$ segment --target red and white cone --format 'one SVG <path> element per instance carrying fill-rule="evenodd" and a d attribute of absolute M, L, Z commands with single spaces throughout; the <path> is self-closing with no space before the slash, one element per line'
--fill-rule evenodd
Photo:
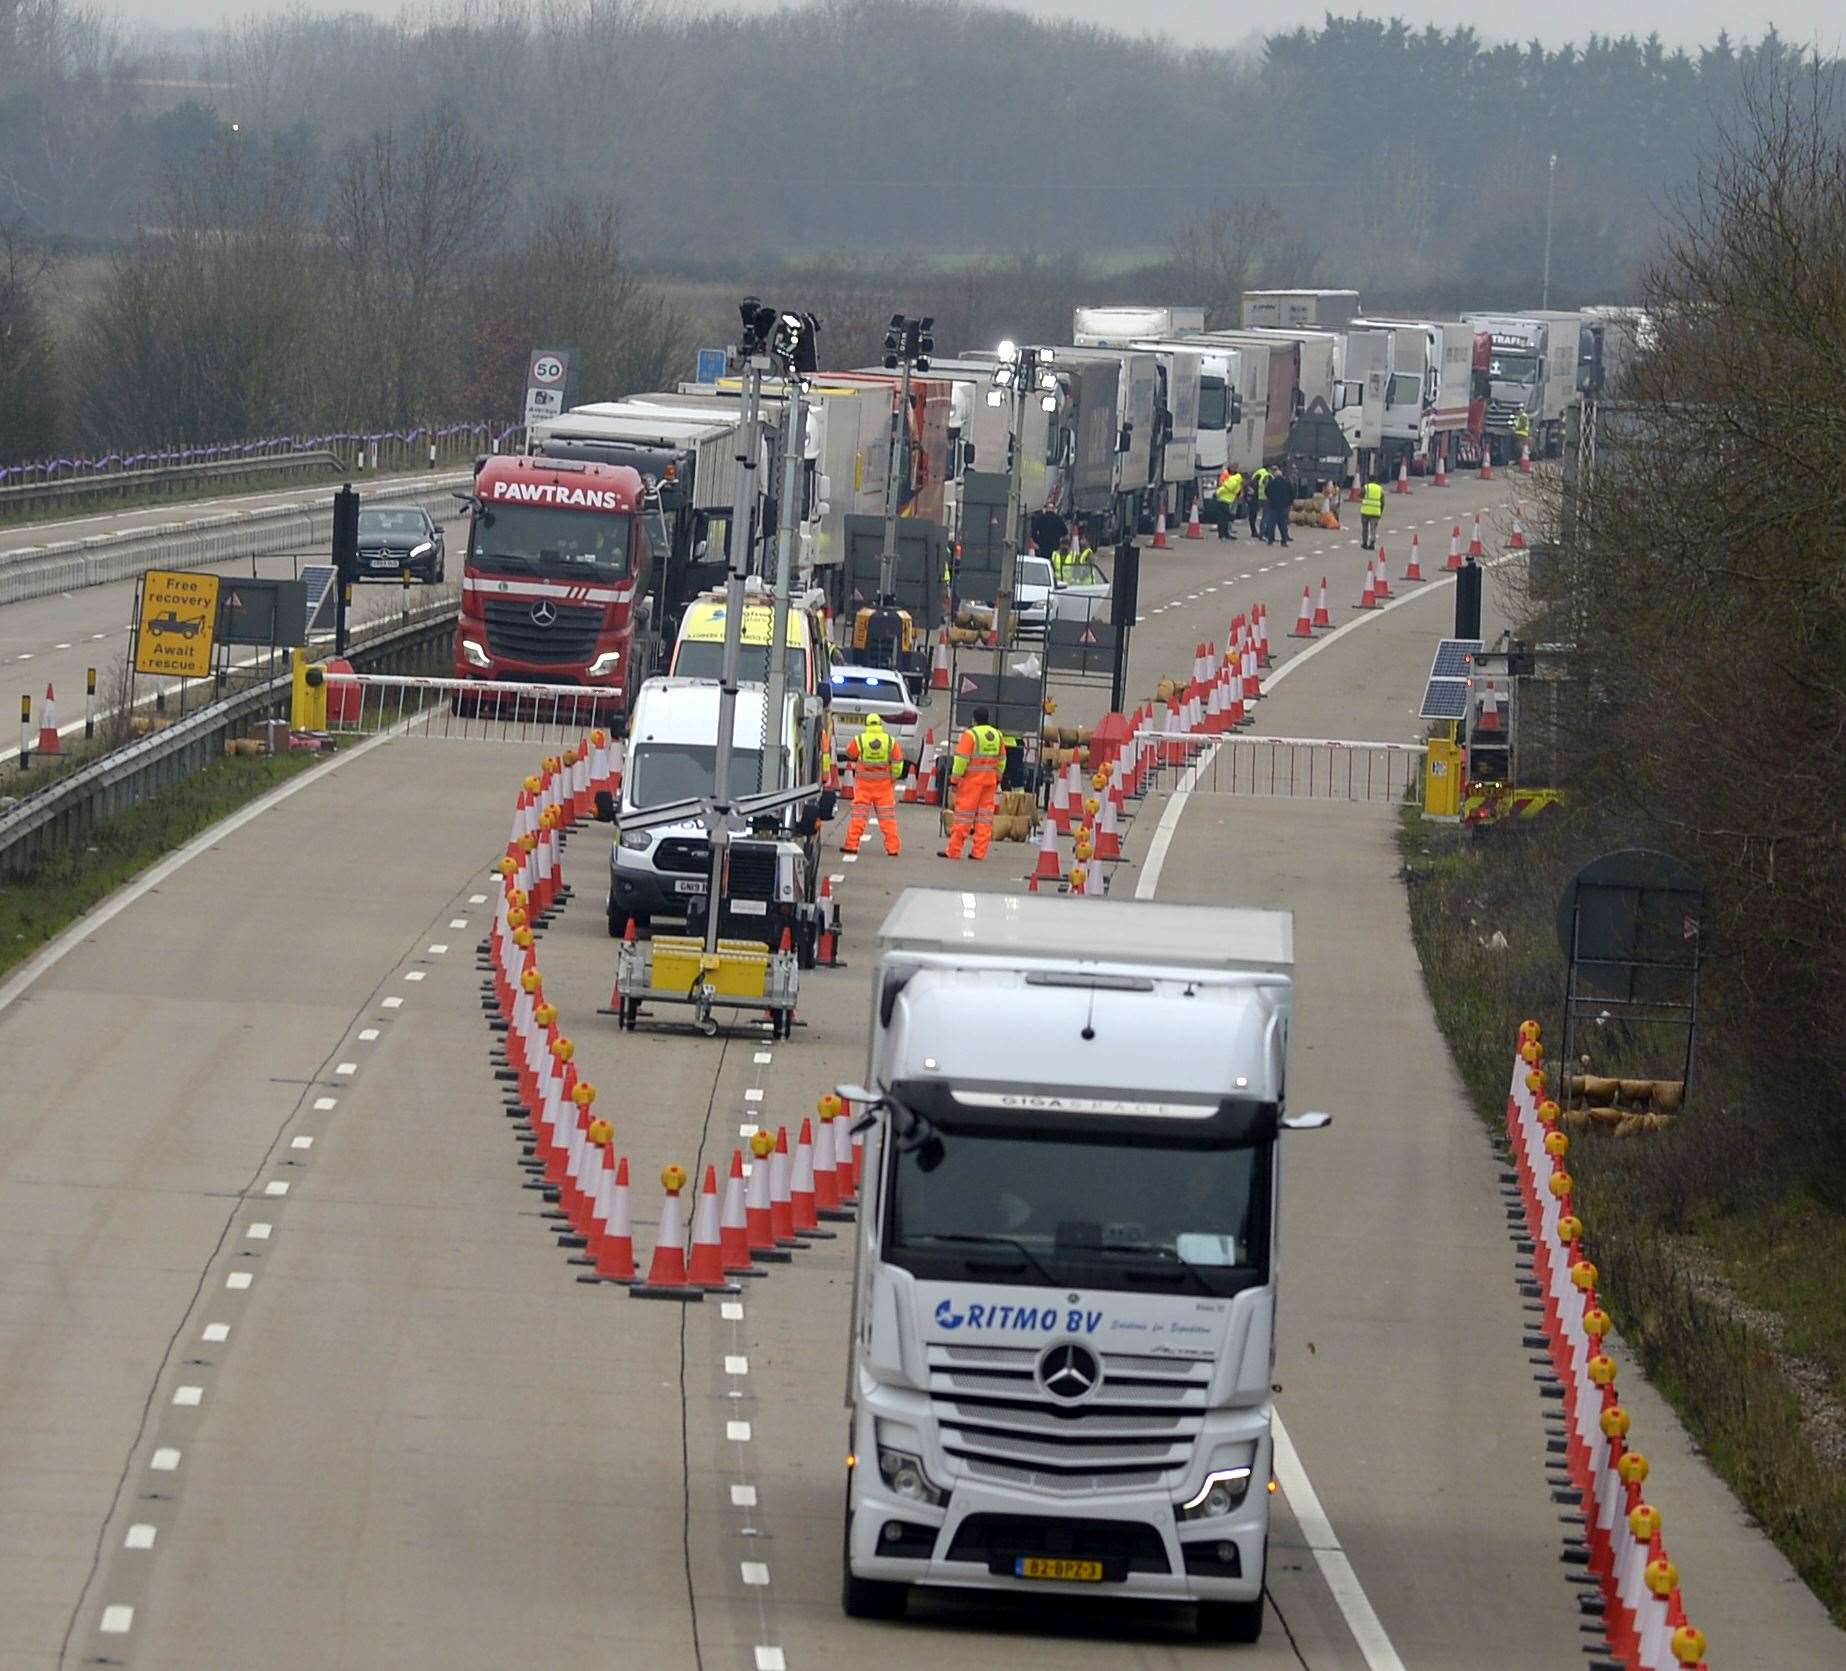
<path fill-rule="evenodd" d="M 1312 604 L 1309 586 L 1304 586 L 1297 620 L 1289 635 L 1299 639 L 1312 638 Z"/>
<path fill-rule="evenodd" d="M 1408 461 L 1407 457 L 1400 459 L 1399 471 L 1394 486 L 1394 491 L 1399 494 L 1411 494 L 1408 471 Z"/>
<path fill-rule="evenodd" d="M 1311 624 L 1316 629 L 1332 627 L 1327 578 L 1323 575 L 1319 588 L 1318 598 Z"/>
<path fill-rule="evenodd" d="M 803 1244 L 795 1231 L 792 1191 L 793 1159 L 789 1151 L 786 1126 L 779 1126 L 776 1133 L 774 1149 L 770 1158 L 771 1219 L 774 1237 L 779 1247 L 794 1248 Z"/>
<path fill-rule="evenodd" d="M 1187 523 L 1184 534 L 1187 539 L 1198 540 L 1203 538 L 1203 530 L 1200 515 L 1199 497 L 1195 494 L 1192 499 Z"/>
<path fill-rule="evenodd" d="M 596 1244 L 594 1280 L 632 1285 L 637 1279 L 633 1247 L 633 1220 L 627 1157 L 611 1160 L 613 1149 L 611 1144 L 604 1149 L 604 1181 L 599 1185 L 598 1216 L 602 1222 L 602 1232 Z M 579 1280 L 593 1280 L 586 1276 Z"/>
<path fill-rule="evenodd" d="M 1436 453 L 1433 480 L 1433 485 L 1440 487 L 1448 485 L 1448 477 L 1446 467 L 1446 447 L 1439 447 Z"/>
<path fill-rule="evenodd" d="M 1461 544 L 1461 530 L 1459 525 L 1454 525 L 1452 529 L 1450 548 L 1444 570 L 1450 572 L 1457 571 L 1462 567 Z"/>
<path fill-rule="evenodd" d="M 1481 514 L 1477 511 L 1474 516 L 1472 529 L 1470 535 L 1467 554 L 1470 560 L 1479 561 L 1484 557 L 1484 545 L 1481 527 Z"/>
<path fill-rule="evenodd" d="M 1360 472 L 1355 462 L 1355 466 L 1345 496 L 1346 502 L 1360 502 L 1363 496 Z"/>
<path fill-rule="evenodd" d="M 938 779 L 938 746 L 931 726 L 926 732 L 925 741 L 916 771 L 918 782 L 918 799 L 921 805 L 941 806 L 941 791 Z"/>
<path fill-rule="evenodd" d="M 940 629 L 932 657 L 930 690 L 948 690 L 950 685 L 951 660 L 946 627 Z"/>
<path fill-rule="evenodd" d="M 1119 860 L 1122 855 L 1116 801 L 1112 795 L 1104 793 L 1095 832 L 1094 862 Z M 1228 723 L 1221 728 L 1228 729 Z"/>
<path fill-rule="evenodd" d="M 1420 569 L 1420 537 L 1413 532 L 1409 559 L 1403 578 L 1404 582 L 1422 582 L 1426 578 Z"/>
<path fill-rule="evenodd" d="M 667 1165 L 661 1175 L 665 1194 L 653 1252 L 646 1281 L 632 1286 L 629 1293 L 637 1297 L 695 1301 L 703 1298 L 703 1290 L 691 1284 L 687 1268 L 685 1242 L 686 1229 L 681 1193 L 688 1181 L 684 1169 L 675 1165 Z"/>
<path fill-rule="evenodd" d="M 1481 459 L 1479 477 L 1481 481 L 1490 481 L 1494 479 L 1494 472 L 1491 440 L 1483 435 L 1481 442 Z"/>
<path fill-rule="evenodd" d="M 40 755 L 57 755 L 61 753 L 61 745 L 56 718 L 55 695 L 53 686 L 48 682 L 40 711 L 40 725 L 36 749 Z"/>
<path fill-rule="evenodd" d="M 749 1138 L 752 1157 L 745 1188 L 745 1216 L 748 1252 L 753 1261 L 787 1263 L 793 1257 L 787 1248 L 778 1246 L 772 1212 L 772 1177 L 775 1140 L 768 1132 L 758 1129 Z"/>
<path fill-rule="evenodd" d="M 856 1215 L 844 1208 L 839 1188 L 836 1147 L 836 1121 L 823 1097 L 815 1134 L 813 1160 L 816 1212 L 821 1220 L 850 1221 Z"/>
<path fill-rule="evenodd" d="M 1524 475 L 1532 475 L 1533 468 L 1529 440 L 1521 443 L 1521 452 L 1518 467 L 1519 472 Z"/>
<path fill-rule="evenodd" d="M 762 1276 L 768 1273 L 753 1262 L 750 1254 L 746 1204 L 746 1189 L 741 1150 L 734 1149 L 723 1195 L 719 1229 L 723 1271 L 728 1275 Z"/>
<path fill-rule="evenodd" d="M 741 1293 L 741 1285 L 727 1280 L 724 1270 L 720 1199 L 716 1179 L 715 1167 L 707 1164 L 694 1218 L 691 1259 L 688 1279 L 694 1286 L 707 1292 Z"/>
<path fill-rule="evenodd" d="M 1374 581 L 1374 559 L 1368 555 L 1366 574 L 1362 594 L 1353 607 L 1363 610 L 1370 610 L 1376 607 L 1377 600 Z"/>
<path fill-rule="evenodd" d="M 830 1239 L 834 1233 L 819 1228 L 815 1191 L 815 1159 L 811 1119 L 803 1117 L 794 1154 L 790 1191 L 793 1223 L 797 1236 L 810 1239 Z"/>
<path fill-rule="evenodd" d="M 1525 532 L 1523 525 L 1523 500 L 1515 503 L 1511 532 L 1508 543 L 1508 550 L 1523 550 L 1527 548 Z"/>
<path fill-rule="evenodd" d="M 1034 881 L 1057 881 L 1061 879 L 1065 869 L 1059 849 L 1059 830 L 1052 818 L 1048 816 L 1041 820 L 1036 864 L 1030 879 Z"/>
<path fill-rule="evenodd" d="M 1380 543 L 1374 562 L 1375 571 L 1374 588 L 1376 596 L 1381 599 L 1390 596 L 1390 586 L 1387 568 L 1387 552 L 1385 546 Z"/>
<path fill-rule="evenodd" d="M 1269 637 L 1268 620 L 1268 608 L 1266 604 L 1259 603 L 1256 607 L 1255 620 L 1257 667 L 1267 669 L 1273 664 Z"/>
<path fill-rule="evenodd" d="M 1170 550 L 1170 543 L 1168 538 L 1165 507 L 1163 502 L 1158 512 L 1152 544 L 1152 550 Z"/>

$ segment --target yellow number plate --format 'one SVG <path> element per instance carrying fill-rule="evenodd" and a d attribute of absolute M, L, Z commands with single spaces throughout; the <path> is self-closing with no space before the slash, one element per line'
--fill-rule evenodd
<path fill-rule="evenodd" d="M 1015 1559 L 1015 1576 L 1028 1579 L 1080 1582 L 1100 1582 L 1103 1578 L 1103 1564 L 1096 1560 L 1040 1557 L 1020 1557 Z"/>

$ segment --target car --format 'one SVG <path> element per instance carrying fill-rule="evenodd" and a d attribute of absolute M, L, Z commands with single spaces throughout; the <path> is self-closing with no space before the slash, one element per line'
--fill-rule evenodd
<path fill-rule="evenodd" d="M 170 607 L 165 613 L 147 622 L 148 632 L 156 638 L 175 631 L 187 639 L 195 638 L 204 625 L 204 616 L 181 617 Z"/>
<path fill-rule="evenodd" d="M 1014 589 L 1015 634 L 1021 638 L 1044 638 L 1050 611 L 1050 599 L 1056 587 L 1053 568 L 1049 559 L 1032 555 L 1021 555 L 1016 558 Z"/>
<path fill-rule="evenodd" d="M 400 579 L 406 574 L 433 584 L 444 580 L 446 545 L 443 530 L 429 514 L 419 506 L 367 506 L 360 508 L 358 534 L 358 579 L 363 580 Z"/>
<path fill-rule="evenodd" d="M 836 757 L 843 759 L 846 745 L 862 731 L 867 716 L 876 713 L 903 753 L 908 768 L 914 768 L 919 761 L 921 717 L 903 674 L 890 669 L 838 662 L 830 670 L 831 709 Z"/>

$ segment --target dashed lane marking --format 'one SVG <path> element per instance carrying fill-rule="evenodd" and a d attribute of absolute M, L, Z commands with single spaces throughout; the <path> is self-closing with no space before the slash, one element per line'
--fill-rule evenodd
<path fill-rule="evenodd" d="M 730 1489 L 730 1496 L 733 1507 L 750 1508 L 757 1506 L 757 1490 L 753 1485 L 743 1484 L 731 1484 Z"/>
<path fill-rule="evenodd" d="M 721 1304 L 721 1317 L 727 1321 L 741 1321 L 745 1312 L 741 1302 L 731 1301 L 726 1301 Z"/>
<path fill-rule="evenodd" d="M 479 905 L 487 902 L 487 896 L 484 894 L 474 894 L 469 897 L 468 903 Z"/>
<path fill-rule="evenodd" d="M 246 1239 L 255 1240 L 266 1240 L 271 1239 L 273 1228 L 271 1223 L 258 1221 L 249 1225 L 246 1230 Z"/>
<path fill-rule="evenodd" d="M 748 1374 L 748 1356 L 727 1354 L 725 1358 L 725 1373 L 734 1376 L 743 1376 Z"/>
<path fill-rule="evenodd" d="M 446 943 L 439 943 L 437 944 L 431 944 L 428 949 L 429 953 L 433 955 L 439 955 L 446 954 L 449 948 Z"/>
<path fill-rule="evenodd" d="M 403 998 L 398 996 L 389 996 L 381 999 L 381 1007 L 393 1010 L 401 1008 L 404 1002 Z"/>
<path fill-rule="evenodd" d="M 407 971 L 403 978 L 407 982 L 420 982 L 424 980 L 426 975 L 426 971 L 416 970 Z"/>
<path fill-rule="evenodd" d="M 266 1183 L 264 1192 L 267 1197 L 276 1198 L 285 1196 L 289 1193 L 290 1185 L 287 1181 L 279 1180 L 273 1180 Z"/>
<path fill-rule="evenodd" d="M 746 1443 L 751 1440 L 752 1433 L 751 1424 L 747 1421 L 732 1420 L 726 1422 L 726 1437 L 729 1442 Z"/>
<path fill-rule="evenodd" d="M 179 1468 L 182 1454 L 177 1447 L 159 1447 L 151 1455 L 149 1465 L 151 1470 L 167 1472 L 175 1471 Z"/>
<path fill-rule="evenodd" d="M 108 1634 L 126 1634 L 131 1630 L 135 1611 L 134 1606 L 122 1604 L 112 1604 L 104 1608 L 99 1627 L 102 1632 Z"/>
<path fill-rule="evenodd" d="M 326 1112 L 333 1110 L 337 1105 L 338 1098 L 323 1096 L 316 1099 L 313 1105 L 315 1111 Z"/>
<path fill-rule="evenodd" d="M 138 1523 L 128 1526 L 122 1547 L 129 1549 L 148 1549 L 154 1546 L 157 1536 L 157 1527 L 149 1523 Z"/>
<path fill-rule="evenodd" d="M 451 919 L 448 926 L 452 929 L 464 930 L 468 927 L 467 919 L 463 918 Z"/>
<path fill-rule="evenodd" d="M 228 1340 L 230 1333 L 230 1325 L 219 1322 L 213 1322 L 205 1325 L 201 1332 L 200 1340 L 206 1343 L 219 1344 Z"/>
<path fill-rule="evenodd" d="M 228 1274 L 225 1282 L 226 1289 L 235 1291 L 247 1290 L 253 1282 L 253 1273 L 241 1271 L 236 1271 Z"/>
<path fill-rule="evenodd" d="M 739 1564 L 742 1580 L 745 1585 L 759 1587 L 768 1585 L 770 1581 L 768 1566 L 763 1562 L 743 1561 Z"/>
<path fill-rule="evenodd" d="M 374 1042 L 380 1037 L 380 1031 L 376 1027 L 360 1030 L 358 1037 L 361 1042 Z"/>
<path fill-rule="evenodd" d="M 754 1065 L 767 1065 L 771 1063 L 774 1053 L 767 1051 L 754 1052 L 753 1059 Z"/>
<path fill-rule="evenodd" d="M 336 1076 L 349 1077 L 357 1073 L 357 1064 L 352 1062 L 345 1062 L 337 1065 L 335 1070 Z"/>
<path fill-rule="evenodd" d="M 757 1645 L 754 1650 L 755 1656 L 755 1671 L 787 1671 L 786 1659 L 783 1650 L 779 1647 L 767 1645 Z"/>
<path fill-rule="evenodd" d="M 171 1403 L 176 1407 L 198 1407 L 203 1403 L 204 1389 L 201 1385 L 181 1385 L 175 1389 Z"/>
<path fill-rule="evenodd" d="M 298 1135 L 292 1139 L 291 1148 L 298 1150 L 307 1150 L 313 1146 L 314 1138 L 309 1135 Z"/>

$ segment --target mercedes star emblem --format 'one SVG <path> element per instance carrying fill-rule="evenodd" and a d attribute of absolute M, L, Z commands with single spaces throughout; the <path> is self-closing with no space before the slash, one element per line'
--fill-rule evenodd
<path fill-rule="evenodd" d="M 557 617 L 555 606 L 548 599 L 542 599 L 530 610 L 530 618 L 535 625 L 547 627 L 554 623 Z"/>
<path fill-rule="evenodd" d="M 1048 1348 L 1040 1357 L 1037 1370 L 1040 1383 L 1051 1396 L 1069 1402 L 1081 1399 L 1094 1391 L 1101 1381 L 1101 1366 L 1095 1354 L 1087 1348 L 1074 1342 L 1065 1342 Z"/>

